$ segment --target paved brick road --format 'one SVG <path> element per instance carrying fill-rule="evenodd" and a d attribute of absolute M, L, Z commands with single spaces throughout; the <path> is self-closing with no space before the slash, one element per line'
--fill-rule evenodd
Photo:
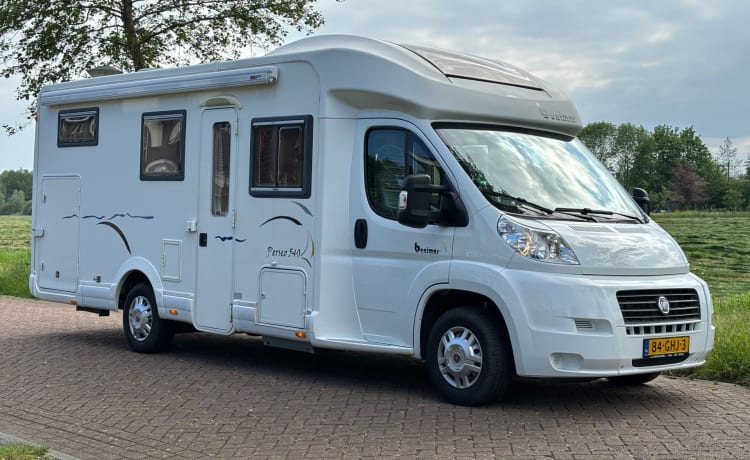
<path fill-rule="evenodd" d="M 516 384 L 508 401 L 484 408 L 455 407 L 441 401 L 428 382 L 423 365 L 404 358 L 333 352 L 311 355 L 266 348 L 256 339 L 243 336 L 222 337 L 203 334 L 178 334 L 171 352 L 159 355 L 140 355 L 127 351 L 118 315 L 102 318 L 60 304 L 0 297 L 0 432 L 23 438 L 82 459 L 139 458 L 273 457 L 282 458 L 476 458 L 738 458 L 750 456 L 750 390 L 732 385 L 661 377 L 649 385 L 638 388 L 618 388 L 603 380 L 585 384 L 555 384 L 533 381 Z"/>

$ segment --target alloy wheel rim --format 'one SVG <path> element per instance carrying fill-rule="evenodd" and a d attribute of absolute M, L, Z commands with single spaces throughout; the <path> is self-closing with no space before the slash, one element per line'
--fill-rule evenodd
<path fill-rule="evenodd" d="M 135 340 L 140 341 L 146 340 L 150 334 L 153 324 L 153 315 L 150 303 L 144 296 L 137 296 L 133 301 L 129 313 L 129 325 L 131 334 Z"/>

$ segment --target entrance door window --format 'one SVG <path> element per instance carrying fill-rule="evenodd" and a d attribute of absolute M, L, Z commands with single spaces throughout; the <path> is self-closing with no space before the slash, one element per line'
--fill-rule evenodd
<path fill-rule="evenodd" d="M 223 216 L 227 214 L 229 205 L 230 183 L 230 160 L 231 138 L 231 126 L 229 122 L 218 122 L 213 125 L 213 168 L 211 194 L 212 192 L 212 215 L 217 216 Z"/>

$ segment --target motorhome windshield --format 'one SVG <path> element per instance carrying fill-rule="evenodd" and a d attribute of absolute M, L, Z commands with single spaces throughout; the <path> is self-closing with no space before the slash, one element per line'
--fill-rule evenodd
<path fill-rule="evenodd" d="M 569 141 L 535 134 L 497 130 L 454 127 L 438 128 L 437 132 L 474 183 L 491 204 L 504 211 L 532 216 L 553 216 L 557 218 L 572 218 L 595 221 L 606 220 L 645 222 L 645 216 L 619 184 L 577 138 Z"/>

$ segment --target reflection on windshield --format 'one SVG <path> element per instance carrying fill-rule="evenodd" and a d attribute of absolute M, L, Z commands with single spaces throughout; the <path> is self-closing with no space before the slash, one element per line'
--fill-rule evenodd
<path fill-rule="evenodd" d="M 483 129 L 442 128 L 437 132 L 475 184 L 495 206 L 505 211 L 523 213 L 523 203 L 544 209 L 569 208 L 606 210 L 639 216 L 643 215 L 629 196 L 609 173 L 578 140 L 568 141 L 531 134 Z"/>

